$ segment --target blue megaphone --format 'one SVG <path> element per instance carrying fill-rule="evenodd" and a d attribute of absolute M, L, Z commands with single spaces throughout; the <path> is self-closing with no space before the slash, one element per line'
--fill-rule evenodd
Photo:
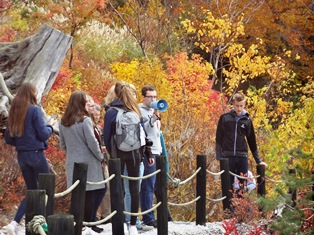
<path fill-rule="evenodd" d="M 152 102 L 150 103 L 150 107 L 154 109 L 158 110 L 162 112 L 166 111 L 168 107 L 168 103 L 166 102 L 167 101 L 162 99 L 154 102 Z"/>

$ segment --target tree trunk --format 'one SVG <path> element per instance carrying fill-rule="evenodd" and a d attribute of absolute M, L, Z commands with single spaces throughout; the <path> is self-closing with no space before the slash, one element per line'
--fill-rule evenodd
<path fill-rule="evenodd" d="M 44 95 L 50 90 L 52 85 L 54 82 L 68 50 L 72 42 L 72 37 L 57 30 L 46 24 L 44 24 L 34 35 L 27 38 L 20 42 L 10 43 L 0 43 L 0 129 L 4 129 L 8 115 L 9 105 L 9 101 L 13 99 L 10 94 L 14 95 L 17 91 L 20 85 L 25 82 L 32 82 L 37 88 L 38 92 L 37 99 L 39 104 Z"/>

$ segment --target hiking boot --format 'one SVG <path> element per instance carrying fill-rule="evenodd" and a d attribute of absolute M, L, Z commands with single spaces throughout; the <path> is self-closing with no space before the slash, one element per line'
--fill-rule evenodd
<path fill-rule="evenodd" d="M 148 226 L 154 226 L 152 227 L 157 228 L 157 221 L 156 220 L 152 220 L 147 223 L 144 223 Z"/>
<path fill-rule="evenodd" d="M 104 229 L 96 226 L 92 226 L 91 228 L 94 232 L 101 233 Z"/>

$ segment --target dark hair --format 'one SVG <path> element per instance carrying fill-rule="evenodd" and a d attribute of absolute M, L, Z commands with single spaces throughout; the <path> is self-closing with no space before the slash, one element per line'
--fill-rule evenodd
<path fill-rule="evenodd" d="M 10 134 L 10 136 L 16 136 L 21 137 L 24 133 L 24 124 L 25 120 L 30 104 L 37 105 L 37 99 L 36 95 L 37 93 L 37 89 L 34 84 L 28 83 L 23 83 L 18 90 L 18 91 L 13 100 L 9 111 L 8 123 Z"/>
<path fill-rule="evenodd" d="M 65 112 L 62 118 L 61 119 L 61 124 L 65 126 L 70 126 L 74 124 L 76 122 L 82 122 L 86 116 L 90 117 L 90 115 L 88 111 L 87 111 L 85 107 L 87 102 L 86 99 L 86 93 L 82 91 L 74 91 L 71 95 L 66 107 Z"/>
<path fill-rule="evenodd" d="M 146 96 L 147 91 L 156 91 L 156 88 L 152 85 L 147 85 L 143 87 L 142 90 L 142 95 L 145 96 Z"/>

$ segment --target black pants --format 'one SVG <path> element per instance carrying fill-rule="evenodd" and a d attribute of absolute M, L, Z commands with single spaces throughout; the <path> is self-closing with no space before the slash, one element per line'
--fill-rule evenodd
<path fill-rule="evenodd" d="M 139 158 L 131 158 L 133 159 L 125 158 L 120 158 L 121 168 L 121 172 L 124 172 L 124 166 L 126 165 L 128 173 L 128 176 L 133 177 L 139 177 L 139 167 L 141 159 Z M 139 197 L 140 193 L 139 192 L 139 181 L 137 180 L 129 180 L 129 188 L 131 199 L 131 213 L 138 213 L 139 207 Z M 130 224 L 132 225 L 136 225 L 136 222 L 137 216 L 131 216 L 131 219 Z M 122 181 L 122 186 L 123 184 L 123 179 Z"/>

